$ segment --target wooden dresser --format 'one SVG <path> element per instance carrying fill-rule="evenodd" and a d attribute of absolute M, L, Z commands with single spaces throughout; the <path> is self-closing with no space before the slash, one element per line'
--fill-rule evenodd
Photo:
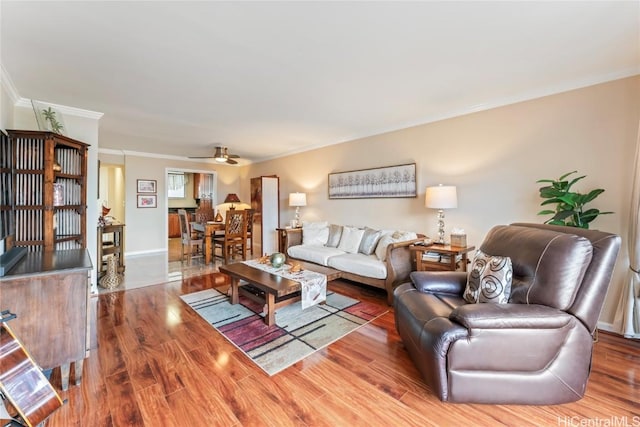
<path fill-rule="evenodd" d="M 69 382 L 70 365 L 75 364 L 75 383 L 80 384 L 84 358 L 88 357 L 90 345 L 89 333 L 90 318 L 89 313 L 90 275 L 92 264 L 87 249 L 58 250 L 30 252 L 0 279 L 0 310 L 8 310 L 17 315 L 11 322 L 11 328 L 31 354 L 37 364 L 44 370 L 61 367 L 62 390 L 67 390 Z"/>

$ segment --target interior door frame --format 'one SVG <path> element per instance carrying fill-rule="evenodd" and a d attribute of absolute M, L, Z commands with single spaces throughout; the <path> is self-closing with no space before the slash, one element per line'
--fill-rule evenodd
<path fill-rule="evenodd" d="M 169 246 L 169 239 L 168 220 L 169 222 L 168 191 L 165 189 L 168 188 L 169 172 L 176 172 L 206 174 L 213 175 L 215 193 L 212 202 L 213 206 L 217 206 L 218 194 L 218 182 L 217 171 L 213 170 L 193 169 L 177 167 L 166 167 L 164 177 L 165 190 L 163 195 L 166 208 L 164 214 L 164 240 L 165 244 L 164 248 L 168 256 Z"/>

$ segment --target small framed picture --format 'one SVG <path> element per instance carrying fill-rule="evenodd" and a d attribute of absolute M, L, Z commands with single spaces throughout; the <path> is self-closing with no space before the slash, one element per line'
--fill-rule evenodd
<path fill-rule="evenodd" d="M 155 180 L 148 180 L 138 179 L 137 182 L 137 192 L 140 193 L 156 193 L 157 191 L 157 181 Z"/>
<path fill-rule="evenodd" d="M 138 194 L 137 197 L 137 207 L 140 208 L 156 208 L 157 206 L 157 195 L 150 195 Z"/>

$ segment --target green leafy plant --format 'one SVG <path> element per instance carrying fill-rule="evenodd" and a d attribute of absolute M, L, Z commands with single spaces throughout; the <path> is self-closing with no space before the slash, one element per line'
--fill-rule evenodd
<path fill-rule="evenodd" d="M 47 108 L 49 109 L 42 110 L 42 113 L 45 119 L 45 120 L 49 121 L 51 126 L 51 130 L 56 133 L 61 134 L 62 130 L 63 130 L 63 126 L 56 118 L 56 112 L 51 109 L 51 107 Z"/>
<path fill-rule="evenodd" d="M 602 189 L 596 189 L 592 190 L 586 194 L 571 191 L 572 186 L 586 176 L 579 176 L 569 180 L 568 177 L 573 174 L 577 173 L 577 171 L 573 171 L 563 175 L 556 180 L 546 179 L 537 180 L 537 183 L 544 183 L 548 184 L 539 189 L 540 198 L 546 199 L 541 204 L 542 206 L 555 205 L 555 210 L 546 209 L 538 212 L 538 215 L 554 215 L 544 223 L 546 224 L 561 225 L 588 229 L 590 223 L 600 215 L 614 213 L 612 212 L 603 212 L 595 208 L 585 209 L 585 205 L 589 203 L 606 190 Z"/>

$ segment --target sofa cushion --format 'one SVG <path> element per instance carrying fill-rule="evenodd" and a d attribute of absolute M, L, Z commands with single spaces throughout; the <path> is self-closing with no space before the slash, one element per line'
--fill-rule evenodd
<path fill-rule="evenodd" d="M 336 248 L 332 248 L 318 245 L 296 245 L 288 248 L 287 254 L 294 258 L 303 260 L 326 266 L 328 266 L 328 259 L 337 255 L 344 255 L 344 252 Z"/>
<path fill-rule="evenodd" d="M 511 291 L 513 270 L 511 259 L 505 256 L 493 256 L 486 254 L 480 250 L 477 250 L 473 260 L 466 287 L 463 295 L 465 300 L 470 303 L 483 303 L 488 302 L 504 304 L 508 302 Z"/>
<path fill-rule="evenodd" d="M 342 251 L 350 253 L 357 253 L 359 248 L 362 237 L 364 233 L 364 230 L 353 227 L 344 226 L 338 247 Z"/>
<path fill-rule="evenodd" d="M 335 269 L 354 274 L 377 279 L 386 279 L 387 274 L 386 265 L 373 255 L 366 255 L 359 253 L 356 254 L 348 253 L 343 255 L 333 256 L 328 259 L 328 266 Z"/>
<path fill-rule="evenodd" d="M 303 223 L 302 232 L 302 241 L 303 245 L 325 245 L 329 236 L 329 231 L 328 222 Z"/>
<path fill-rule="evenodd" d="M 379 240 L 375 250 L 375 255 L 380 261 L 385 262 L 386 260 L 386 253 L 388 245 L 395 242 L 391 234 L 384 234 Z"/>
<path fill-rule="evenodd" d="M 417 235 L 415 232 L 409 231 L 404 231 L 398 230 L 400 231 L 395 231 L 392 235 L 396 242 L 406 241 L 411 240 L 417 239 Z"/>
<path fill-rule="evenodd" d="M 306 221 L 302 221 L 302 228 L 325 228 L 329 226 L 328 221 L 310 222 Z"/>
<path fill-rule="evenodd" d="M 332 225 L 329 225 L 329 234 L 326 246 L 331 247 L 338 247 L 342 233 L 342 226 L 334 224 L 330 224 Z"/>
<path fill-rule="evenodd" d="M 379 240 L 375 250 L 375 254 L 380 261 L 386 261 L 387 246 L 393 243 L 417 239 L 417 234 L 414 232 L 402 231 L 398 231 L 386 232 L 382 231 L 382 236 Z"/>
<path fill-rule="evenodd" d="M 382 233 L 381 231 L 372 229 L 368 227 L 365 227 L 358 251 L 359 252 L 365 255 L 369 255 L 373 254 L 375 250 Z"/>

